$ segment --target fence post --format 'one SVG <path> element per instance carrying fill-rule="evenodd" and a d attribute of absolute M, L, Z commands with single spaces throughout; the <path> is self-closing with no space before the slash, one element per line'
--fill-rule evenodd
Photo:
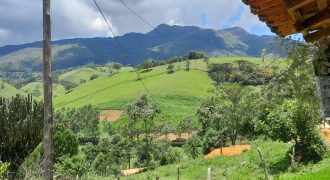
<path fill-rule="evenodd" d="M 160 180 L 160 177 L 158 176 L 156 176 L 156 180 Z"/>
<path fill-rule="evenodd" d="M 292 151 L 291 160 L 292 166 L 292 170 L 295 171 L 296 171 L 295 155 L 295 146 L 293 146 Z"/>
<path fill-rule="evenodd" d="M 209 180 L 213 179 L 211 177 L 211 168 L 208 168 L 208 173 L 207 171 L 208 176 L 208 180 Z"/>
<path fill-rule="evenodd" d="M 180 178 L 180 166 L 177 166 L 177 180 L 181 179 Z"/>
<path fill-rule="evenodd" d="M 268 173 L 267 168 L 264 157 L 263 156 L 260 148 L 258 146 L 257 148 L 258 152 L 262 161 L 262 163 L 264 171 L 265 176 L 265 180 L 266 180 L 270 179 L 268 177 Z"/>

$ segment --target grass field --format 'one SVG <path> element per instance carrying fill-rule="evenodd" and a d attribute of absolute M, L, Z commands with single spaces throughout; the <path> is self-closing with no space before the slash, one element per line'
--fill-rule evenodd
<path fill-rule="evenodd" d="M 252 147 L 250 151 L 243 152 L 241 155 L 235 156 L 219 156 L 205 160 L 204 157 L 200 157 L 194 160 L 189 160 L 176 164 L 166 166 L 162 166 L 153 171 L 148 171 L 144 173 L 132 176 L 125 177 L 121 177 L 121 179 L 130 180 L 153 180 L 157 176 L 159 176 L 161 180 L 171 180 L 176 179 L 177 175 L 176 170 L 178 165 L 180 168 L 180 180 L 207 179 L 207 169 L 212 167 L 212 179 L 220 180 L 223 179 L 263 179 L 264 176 L 260 158 L 256 149 L 259 146 L 262 150 L 269 167 L 270 173 L 274 176 L 281 173 L 284 168 L 278 168 L 284 165 L 287 169 L 287 161 L 285 157 L 286 152 L 291 145 L 278 142 L 272 142 L 259 140 L 252 143 Z M 95 177 L 95 179 L 103 179 L 100 177 Z"/>
<path fill-rule="evenodd" d="M 26 95 L 26 94 L 18 90 L 13 86 L 5 82 L 4 81 L 4 84 L 1 79 L 0 81 L 0 85 L 3 83 L 4 86 L 3 90 L 0 86 L 0 95 L 3 97 L 8 98 L 9 98 L 16 95 L 16 94 L 25 95 Z"/>
<path fill-rule="evenodd" d="M 167 74 L 167 65 L 152 68 L 152 70 L 145 72 L 143 71 L 138 74 L 144 81 L 138 80 L 136 72 L 132 72 L 130 68 L 124 68 L 118 73 L 110 77 L 106 75 L 101 76 L 95 80 L 84 83 L 73 89 L 73 91 L 55 98 L 55 108 L 66 107 L 77 107 L 90 104 L 99 109 L 125 109 L 127 104 L 141 95 L 150 93 L 150 98 L 152 102 L 157 103 L 161 107 L 162 113 L 157 117 L 157 121 L 166 121 L 174 124 L 186 116 L 195 116 L 196 109 L 201 101 L 207 96 L 208 92 L 213 86 L 213 81 L 208 77 L 206 63 L 201 60 L 191 60 L 191 71 L 188 72 L 184 70 L 185 66 L 185 62 L 174 63 L 175 74 Z M 233 58 L 211 58 L 209 63 L 219 63 L 232 62 L 236 60 L 246 60 L 257 63 L 261 62 L 260 58 Z M 77 81 L 83 73 L 85 69 L 78 69 L 67 73 L 62 76 L 68 77 L 72 75 L 70 80 Z M 124 123 L 128 118 L 124 115 L 121 120 L 115 122 L 115 126 Z M 87 77 L 92 73 L 88 70 Z"/>
<path fill-rule="evenodd" d="M 90 77 L 95 74 L 96 75 L 101 76 L 105 76 L 106 74 L 106 72 L 102 72 L 91 68 L 78 68 L 80 69 L 73 70 L 63 74 L 58 78 L 61 80 L 63 80 L 72 82 L 78 84 L 83 80 L 84 81 L 90 81 Z"/>
<path fill-rule="evenodd" d="M 35 97 L 39 99 L 43 98 L 43 83 L 41 82 L 32 82 L 24 86 L 19 90 L 27 94 L 31 94 Z M 55 84 L 53 84 L 53 97 L 56 98 L 66 93 L 66 92 L 65 88 L 61 85 Z"/>
<path fill-rule="evenodd" d="M 179 163 L 160 167 L 155 170 L 131 176 L 121 177 L 121 179 L 128 180 L 153 180 L 157 176 L 159 176 L 161 180 L 172 180 L 177 178 L 177 166 L 180 166 L 180 180 L 207 179 L 207 169 L 212 168 L 212 179 L 221 180 L 231 180 L 244 179 L 248 180 L 257 179 L 264 179 L 264 173 L 260 157 L 257 151 L 257 147 L 260 147 L 266 162 L 269 175 L 271 179 L 290 180 L 315 180 L 326 180 L 330 178 L 330 153 L 328 152 L 324 160 L 323 160 L 317 164 L 311 164 L 299 167 L 298 172 L 292 173 L 290 165 L 290 158 L 286 155 L 292 144 L 288 143 L 275 142 L 262 140 L 257 140 L 251 143 L 251 150 L 244 152 L 240 155 L 236 156 L 219 156 L 205 160 L 204 157 L 200 157 L 194 160 L 189 160 Z M 102 180 L 109 179 L 109 177 L 88 177 L 88 179 L 98 179 Z"/>

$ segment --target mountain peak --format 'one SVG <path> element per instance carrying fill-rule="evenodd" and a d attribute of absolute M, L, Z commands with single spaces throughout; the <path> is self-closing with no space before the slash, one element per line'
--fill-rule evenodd
<path fill-rule="evenodd" d="M 235 35 L 239 35 L 240 36 L 249 34 L 251 33 L 249 33 L 244 29 L 240 27 L 231 27 L 233 28 L 228 28 L 223 30 L 231 33 Z"/>

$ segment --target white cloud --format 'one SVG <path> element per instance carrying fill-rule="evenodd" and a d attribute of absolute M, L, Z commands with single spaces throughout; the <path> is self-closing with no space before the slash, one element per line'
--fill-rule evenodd
<path fill-rule="evenodd" d="M 11 32 L 5 29 L 1 29 L 0 27 L 0 37 L 1 39 L 0 40 L 8 37 L 10 33 Z"/>
<path fill-rule="evenodd" d="M 244 27 L 247 31 L 251 31 L 253 27 L 258 26 L 266 26 L 266 24 L 260 21 L 258 17 L 258 16 L 255 15 L 251 13 L 249 6 L 244 6 L 242 11 L 241 16 L 238 21 L 233 24 L 233 26 L 235 26 Z"/>
<path fill-rule="evenodd" d="M 219 29 L 223 23 L 230 19 L 244 6 L 242 15 L 238 21 L 232 25 L 243 27 L 249 31 L 255 25 L 265 26 L 259 21 L 257 17 L 251 14 L 249 8 L 240 1 L 232 0 L 135 0 L 123 0 L 142 17 L 154 26 L 164 23 L 175 25 L 192 25 L 210 28 Z M 54 0 L 51 5 L 52 7 L 52 35 L 53 39 L 57 39 L 83 37 L 110 36 L 111 34 L 101 15 L 99 13 L 92 0 Z M 0 23 L 2 28 L 10 32 L 7 39 L 1 39 L 0 45 L 23 43 L 34 41 L 42 39 L 42 1 L 38 0 L 19 0 L 11 1 L 0 1 Z M 119 0 L 97 0 L 106 17 L 117 35 L 121 35 L 130 32 L 140 32 L 145 33 L 153 29 L 144 23 L 121 4 Z M 205 18 L 207 22 L 205 25 Z"/>

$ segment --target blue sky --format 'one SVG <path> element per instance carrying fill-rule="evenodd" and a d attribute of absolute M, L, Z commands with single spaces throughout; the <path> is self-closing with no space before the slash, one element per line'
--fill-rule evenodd
<path fill-rule="evenodd" d="M 260 22 L 257 16 L 251 14 L 249 7 L 245 5 L 239 0 L 142 0 L 124 0 L 132 9 L 154 26 L 161 24 L 198 26 L 204 28 L 220 29 L 238 26 L 243 28 L 248 32 L 259 35 L 273 35 L 267 26 L 262 22 Z M 81 37 L 105 37 L 111 35 L 107 27 L 92 1 L 93 0 L 54 0 L 51 5 L 52 7 L 52 35 L 54 40 Z M 0 2 L 0 46 L 11 44 L 18 44 L 42 40 L 42 1 L 38 0 L 4 0 Z M 117 35 L 122 35 L 129 32 L 137 32 L 146 33 L 152 30 L 149 26 L 145 24 L 124 7 L 119 0 L 98 0 L 99 4 Z"/>

